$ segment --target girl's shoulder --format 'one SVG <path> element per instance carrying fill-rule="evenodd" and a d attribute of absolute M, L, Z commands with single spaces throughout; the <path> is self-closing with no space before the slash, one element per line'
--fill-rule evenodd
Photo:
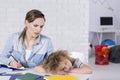
<path fill-rule="evenodd" d="M 79 58 L 72 58 L 72 64 L 74 68 L 77 68 L 81 66 L 81 64 L 83 64 Z"/>

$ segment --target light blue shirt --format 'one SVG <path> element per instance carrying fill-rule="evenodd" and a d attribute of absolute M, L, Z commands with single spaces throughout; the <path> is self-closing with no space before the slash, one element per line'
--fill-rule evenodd
<path fill-rule="evenodd" d="M 45 58 L 53 52 L 53 46 L 50 38 L 47 37 L 43 35 L 39 35 L 39 36 L 35 43 L 33 44 L 32 49 L 30 56 L 26 62 L 25 55 L 25 51 L 26 49 L 24 44 L 22 38 L 18 39 L 18 38 L 20 34 L 21 33 L 13 33 L 8 39 L 6 44 L 1 54 L 0 55 L 0 63 L 8 65 L 10 62 L 11 61 L 10 57 L 11 55 L 18 61 L 20 61 L 23 66 L 27 68 L 31 68 L 36 66 L 42 63 Z"/>

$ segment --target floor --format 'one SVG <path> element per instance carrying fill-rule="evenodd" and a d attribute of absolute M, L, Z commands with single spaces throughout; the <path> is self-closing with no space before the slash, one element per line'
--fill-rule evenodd
<path fill-rule="evenodd" d="M 93 69 L 93 73 L 89 80 L 120 80 L 120 63 L 118 64 L 114 63 L 110 63 L 109 61 L 109 65 L 98 65 L 94 64 L 95 58 L 94 56 L 93 56 L 89 58 L 89 64 L 92 68 Z"/>

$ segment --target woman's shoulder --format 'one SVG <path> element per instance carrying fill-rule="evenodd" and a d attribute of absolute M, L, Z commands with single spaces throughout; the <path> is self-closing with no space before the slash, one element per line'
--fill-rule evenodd
<path fill-rule="evenodd" d="M 14 38 L 19 36 L 20 34 L 20 32 L 16 32 L 11 34 L 10 33 L 10 37 Z"/>
<path fill-rule="evenodd" d="M 45 35 L 41 34 L 40 37 L 41 39 L 45 39 L 50 40 L 51 38 Z"/>

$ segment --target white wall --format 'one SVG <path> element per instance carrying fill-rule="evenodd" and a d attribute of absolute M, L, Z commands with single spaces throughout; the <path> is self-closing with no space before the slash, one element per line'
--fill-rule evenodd
<path fill-rule="evenodd" d="M 90 21 L 89 29 L 90 29 L 94 30 L 93 29 L 97 30 L 95 29 L 99 30 L 101 26 L 100 25 L 100 19 L 98 19 L 102 16 L 113 16 L 113 25 L 114 23 L 113 27 L 114 26 L 116 30 L 120 30 L 120 9 L 119 4 L 120 6 L 120 0 L 90 0 L 89 4 L 90 2 L 90 18 L 89 23 Z M 89 36 L 91 36 L 89 38 L 90 42 L 92 42 L 94 44 L 98 44 L 98 42 L 96 38 L 95 37 L 97 36 L 93 36 L 95 35 L 91 33 Z M 115 40 L 113 38 L 115 37 L 111 35 L 110 34 L 109 37 L 109 38 Z M 117 42 L 118 40 L 117 44 L 120 44 L 120 40 L 118 37 L 118 39 Z M 108 35 L 105 35 L 104 33 L 104 38 L 107 38 L 108 37 Z M 93 37 L 94 41 L 91 41 Z M 119 33 L 118 34 L 119 36 Z"/>
<path fill-rule="evenodd" d="M 38 9 L 42 11 L 45 15 L 47 20 L 42 33 L 48 35 L 52 39 L 54 47 L 55 50 L 60 49 L 66 49 L 70 51 L 79 51 L 85 53 L 87 57 L 88 49 L 88 28 L 89 8 L 89 4 L 88 0 L 1 0 L 0 3 L 0 49 L 2 49 L 9 35 L 14 32 L 22 30 L 24 26 L 24 20 L 26 12 L 32 9 Z"/>

